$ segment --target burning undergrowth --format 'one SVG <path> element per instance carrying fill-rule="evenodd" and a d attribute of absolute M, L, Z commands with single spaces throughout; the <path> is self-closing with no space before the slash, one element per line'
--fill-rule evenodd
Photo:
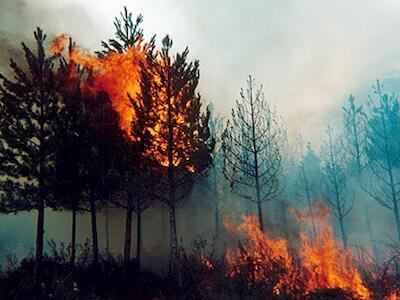
<path fill-rule="evenodd" d="M 224 222 L 231 240 L 235 242 L 229 246 L 225 256 L 227 267 L 226 277 L 237 281 L 243 289 L 253 296 L 268 299 L 322 299 L 333 297 L 332 299 L 381 299 L 385 297 L 389 299 L 397 299 L 398 291 L 395 284 L 390 282 L 396 276 L 392 267 L 388 266 L 386 278 L 379 281 L 362 276 L 362 272 L 350 249 L 346 249 L 335 238 L 330 220 L 331 213 L 321 199 L 313 203 L 312 213 L 293 209 L 292 214 L 297 221 L 299 228 L 299 238 L 295 246 L 291 247 L 285 239 L 271 237 L 260 230 L 257 219 L 253 216 L 242 216 L 242 223 L 238 225 L 228 222 Z M 315 225 L 316 231 L 313 237 L 311 227 L 312 221 Z M 253 295 L 256 290 L 259 295 Z M 378 272 L 374 273 L 376 277 Z"/>

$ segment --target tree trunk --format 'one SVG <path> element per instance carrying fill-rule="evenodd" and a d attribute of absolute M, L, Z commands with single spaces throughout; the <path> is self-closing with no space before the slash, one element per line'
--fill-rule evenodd
<path fill-rule="evenodd" d="M 171 206 L 170 207 L 170 252 L 171 250 L 170 254 L 172 259 L 175 257 L 177 250 L 177 238 L 176 219 L 176 213 L 175 206 L 173 205 Z"/>
<path fill-rule="evenodd" d="M 341 233 L 343 245 L 346 250 L 347 248 L 347 234 L 345 230 L 343 221 L 343 217 L 340 217 L 339 222 Z"/>
<path fill-rule="evenodd" d="M 109 250 L 109 214 L 108 207 L 106 204 L 105 209 L 105 227 L 106 243 L 106 251 L 108 254 Z"/>
<path fill-rule="evenodd" d="M 126 269 L 129 264 L 130 260 L 131 244 L 131 240 L 132 220 L 132 209 L 128 208 L 126 211 L 126 217 L 125 236 L 124 255 L 124 262 Z"/>
<path fill-rule="evenodd" d="M 394 201 L 394 205 L 393 210 L 396 223 L 398 238 L 399 242 L 400 240 L 400 219 L 398 205 L 397 201 Z"/>
<path fill-rule="evenodd" d="M 137 270 L 140 271 L 141 265 L 141 257 L 142 239 L 142 231 L 141 226 L 142 228 L 141 219 L 141 214 L 140 210 L 138 210 L 137 215 L 137 232 L 136 251 L 136 256 Z"/>
<path fill-rule="evenodd" d="M 36 259 L 35 265 L 34 276 L 36 279 L 40 275 L 42 264 L 43 259 L 44 231 L 44 201 L 42 197 L 40 197 L 38 205 L 37 229 L 36 240 L 36 251 L 35 255 Z"/>
<path fill-rule="evenodd" d="M 76 207 L 73 207 L 72 212 L 72 219 L 71 238 L 71 256 L 70 261 L 72 269 L 74 270 L 75 265 L 76 249 L 76 219 L 77 211 Z"/>
<path fill-rule="evenodd" d="M 378 261 L 379 259 L 379 254 L 375 243 L 373 237 L 372 229 L 369 217 L 368 209 L 364 204 L 364 213 L 366 224 L 366 226 L 369 242 L 375 257 L 375 260 Z"/>
<path fill-rule="evenodd" d="M 262 209 L 261 201 L 258 201 L 257 204 L 258 215 L 259 223 L 260 230 L 263 232 L 264 230 L 263 218 Z"/>
<path fill-rule="evenodd" d="M 98 264 L 98 258 L 99 254 L 98 241 L 97 224 L 96 215 L 96 208 L 95 201 L 92 197 L 92 199 L 90 199 L 90 209 L 91 219 L 92 233 L 92 237 L 93 257 L 93 264 L 96 265 Z"/>
<path fill-rule="evenodd" d="M 218 202 L 215 202 L 214 218 L 215 226 L 215 236 L 218 240 L 220 233 L 220 223 L 219 216 L 220 218 L 219 207 Z"/>

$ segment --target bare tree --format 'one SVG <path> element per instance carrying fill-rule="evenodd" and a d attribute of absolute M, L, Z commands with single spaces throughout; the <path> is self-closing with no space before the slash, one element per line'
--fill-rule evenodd
<path fill-rule="evenodd" d="M 212 156 L 213 160 L 212 168 L 209 173 L 209 178 L 211 189 L 206 188 L 211 192 L 215 230 L 215 238 L 218 238 L 220 235 L 220 224 L 221 226 L 220 213 L 221 207 L 226 196 L 229 185 L 227 181 L 223 175 L 223 169 L 224 161 L 223 163 L 222 142 L 222 136 L 224 128 L 223 118 L 214 115 L 214 112 L 211 106 L 210 110 L 212 114 L 209 123 L 210 130 L 210 134 L 213 139 L 215 143 Z"/>
<path fill-rule="evenodd" d="M 346 219 L 352 207 L 352 202 L 350 197 L 350 192 L 347 185 L 347 180 L 344 162 L 343 153 L 341 153 L 339 138 L 334 136 L 332 128 L 328 126 L 326 131 L 327 137 L 322 152 L 322 169 L 324 176 L 325 199 L 331 206 L 339 225 L 343 244 L 346 249 L 348 242 L 347 233 L 345 223 L 346 223 Z"/>
<path fill-rule="evenodd" d="M 307 142 L 306 148 L 306 152 L 304 153 L 302 137 L 300 135 L 299 139 L 301 156 L 298 167 L 297 182 L 297 186 L 300 196 L 305 198 L 310 214 L 312 226 L 312 233 L 315 240 L 316 236 L 316 229 L 314 219 L 312 202 L 319 196 L 321 180 L 320 181 L 321 176 L 320 163 L 319 159 L 311 148 L 311 144 Z"/>
<path fill-rule="evenodd" d="M 400 219 L 399 210 L 400 178 L 399 174 L 400 158 L 400 116 L 399 100 L 385 93 L 382 86 L 378 80 L 373 92 L 376 96 L 376 101 L 370 100 L 369 104 L 368 129 L 366 147 L 366 151 L 368 158 L 368 166 L 374 178 L 375 184 L 369 184 L 365 191 L 382 206 L 388 209 L 392 212 L 396 226 L 398 238 L 400 241 Z"/>
<path fill-rule="evenodd" d="M 345 154 L 348 167 L 347 168 L 350 179 L 354 180 L 357 184 L 356 186 L 360 187 L 360 183 L 365 175 L 365 169 L 367 165 L 367 156 L 365 151 L 367 134 L 367 121 L 366 114 L 364 113 L 362 105 L 356 105 L 354 96 L 350 95 L 348 99 L 347 106 L 342 106 L 343 114 L 343 138 L 341 140 Z M 358 198 L 363 199 L 362 208 L 364 215 L 368 239 L 376 256 L 378 254 L 373 238 L 372 228 L 369 216 L 368 205 L 368 198 L 360 188 L 356 188 L 354 191 Z"/>
<path fill-rule="evenodd" d="M 247 82 L 248 87 L 245 91 L 242 89 L 240 95 L 240 100 L 236 100 L 236 106 L 232 111 L 232 115 L 226 126 L 223 136 L 223 148 L 225 165 L 224 169 L 224 173 L 226 177 L 230 182 L 234 192 L 251 201 L 257 205 L 258 216 L 260 229 L 264 231 L 262 207 L 262 203 L 270 200 L 277 196 L 280 190 L 280 175 L 282 168 L 281 148 L 286 139 L 286 129 L 279 115 L 273 110 L 265 99 L 261 87 L 257 89 L 253 79 L 250 75 Z"/>

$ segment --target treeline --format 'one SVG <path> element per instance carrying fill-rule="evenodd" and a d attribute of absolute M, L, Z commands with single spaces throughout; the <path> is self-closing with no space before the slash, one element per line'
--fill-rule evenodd
<path fill-rule="evenodd" d="M 70 263 L 73 269 L 76 258 L 76 218 L 78 213 L 89 212 L 91 219 L 92 265 L 100 264 L 96 213 L 107 207 L 117 207 L 125 211 L 124 262 L 127 268 L 131 259 L 132 216 L 136 214 L 136 264 L 140 269 L 142 232 L 141 215 L 157 201 L 164 203 L 169 212 L 169 219 L 171 270 L 178 247 L 178 236 L 176 224 L 176 208 L 187 199 L 195 182 L 201 179 L 206 184 L 207 196 L 212 202 L 216 238 L 221 235 L 223 204 L 231 203 L 231 193 L 243 199 L 245 213 L 256 212 L 261 230 L 265 230 L 264 203 L 272 201 L 281 208 L 284 217 L 287 204 L 306 205 L 312 211 L 312 202 L 321 196 L 333 210 L 344 247 L 349 246 L 348 231 L 352 211 L 361 208 L 365 223 L 365 231 L 373 242 L 372 224 L 380 220 L 370 220 L 367 202 L 373 199 L 390 211 L 400 240 L 399 198 L 400 186 L 400 120 L 398 99 L 384 92 L 382 86 L 378 81 L 366 108 L 357 104 L 352 95 L 343 109 L 343 127 L 336 134 L 331 126 L 327 128 L 325 142 L 319 155 L 300 139 L 296 150 L 288 145 L 285 122 L 265 98 L 261 87 L 250 77 L 228 118 L 219 118 L 211 108 L 202 108 L 203 102 L 197 90 L 199 79 L 199 62 L 188 60 L 188 50 L 172 55 L 172 40 L 167 36 L 163 39 L 161 48 L 155 47 L 155 38 L 145 43 L 141 27 L 142 17 L 135 18 L 125 9 L 115 22 L 116 37 L 103 44 L 103 50 L 96 54 L 100 60 L 112 55 L 128 53 L 132 48 L 141 53 L 138 78 L 127 78 L 138 82 L 139 89 L 134 93 L 124 92 L 129 101 L 133 116 L 127 128 L 120 125 L 122 116 L 115 108 L 111 95 L 103 91 L 88 91 L 84 86 L 94 78 L 96 69 L 86 68 L 70 58 L 76 46 L 70 39 L 67 54 L 60 51 L 49 52 L 45 34 L 39 28 L 34 32 L 35 48 L 31 49 L 22 43 L 26 61 L 22 65 L 11 60 L 12 77 L 1 75 L 0 96 L 0 173 L 1 177 L 0 204 L 2 213 L 16 213 L 22 211 L 37 211 L 35 274 L 39 275 L 43 258 L 45 208 L 69 211 L 72 219 Z"/>

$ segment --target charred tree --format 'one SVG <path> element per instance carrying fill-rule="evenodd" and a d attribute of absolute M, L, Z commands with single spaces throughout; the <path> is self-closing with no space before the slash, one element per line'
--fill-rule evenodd
<path fill-rule="evenodd" d="M 240 93 L 240 100 L 236 101 L 236 106 L 232 111 L 232 115 L 226 126 L 223 136 L 224 168 L 224 173 L 226 177 L 231 184 L 233 191 L 256 204 L 260 229 L 264 230 L 263 220 L 262 203 L 274 199 L 278 194 L 280 190 L 280 176 L 282 168 L 281 148 L 286 139 L 286 130 L 280 118 L 276 112 L 270 108 L 269 104 L 265 99 L 262 91 L 262 87 L 255 89 L 254 79 L 250 76 L 248 80 L 248 88 Z"/>
<path fill-rule="evenodd" d="M 350 196 L 350 191 L 347 185 L 347 180 L 344 157 L 340 147 L 340 142 L 334 135 L 332 128 L 329 125 L 326 132 L 327 138 L 323 146 L 322 155 L 322 167 L 325 198 L 330 205 L 339 224 L 342 241 L 345 248 L 348 246 L 348 239 L 346 227 L 346 223 L 347 217 L 352 207 L 352 202 Z"/>
<path fill-rule="evenodd" d="M 0 131 L 2 158 L 1 173 L 3 183 L 11 194 L 6 195 L 12 197 L 8 199 L 3 198 L 9 206 L 13 207 L 17 210 L 28 210 L 33 209 L 37 211 L 36 248 L 36 257 L 35 276 L 39 274 L 43 258 L 45 209 L 48 200 L 52 197 L 54 180 L 55 134 L 59 121 L 58 115 L 61 109 L 60 98 L 57 92 L 57 84 L 54 67 L 55 56 L 46 56 L 45 49 L 46 34 L 38 27 L 34 33 L 36 45 L 35 53 L 22 42 L 27 66 L 22 68 L 12 60 L 10 66 L 15 76 L 15 80 L 11 80 L 2 75 L 0 89 L 2 113 L 2 119 Z M 18 198 L 24 199 L 21 206 Z"/>

